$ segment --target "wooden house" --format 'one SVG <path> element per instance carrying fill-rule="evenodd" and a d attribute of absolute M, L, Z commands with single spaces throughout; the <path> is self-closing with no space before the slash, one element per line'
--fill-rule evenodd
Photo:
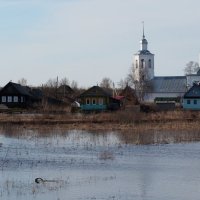
<path fill-rule="evenodd" d="M 17 107 L 15 106 L 22 107 L 26 107 L 28 102 L 30 102 L 31 95 L 25 86 L 21 86 L 20 84 L 12 83 L 14 82 L 9 82 L 6 86 L 1 89 L 0 94 L 0 103 L 3 104 L 7 105 L 9 107 Z"/>
<path fill-rule="evenodd" d="M 199 83 L 195 83 L 185 94 L 183 98 L 183 104 L 182 104 L 184 109 L 193 110 L 200 110 L 200 85 Z"/>
<path fill-rule="evenodd" d="M 30 90 L 32 89 L 26 86 L 23 86 L 19 84 L 11 82 L 8 83 L 8 84 L 3 87 L 0 91 L 0 104 L 3 104 L 9 107 L 26 107 L 31 105 L 35 102 L 38 102 L 41 98 L 41 94 L 37 91 L 39 90 Z"/>
<path fill-rule="evenodd" d="M 111 95 L 109 92 L 102 88 L 98 86 L 94 86 L 83 92 L 79 97 L 81 106 L 81 110 L 84 111 L 88 112 L 93 111 L 101 111 L 112 110 L 116 110 L 120 108 L 120 102 L 119 100 L 112 97 L 112 93 Z"/>

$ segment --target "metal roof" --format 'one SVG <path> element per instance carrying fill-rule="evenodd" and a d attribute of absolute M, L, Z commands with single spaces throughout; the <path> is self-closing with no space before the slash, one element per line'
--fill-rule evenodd
<path fill-rule="evenodd" d="M 189 90 L 189 91 L 185 93 L 184 98 L 200 98 L 200 85 L 198 84 L 194 84 Z"/>
<path fill-rule="evenodd" d="M 150 81 L 150 92 L 157 93 L 185 93 L 187 91 L 186 84 L 186 76 L 169 76 L 167 77 L 153 77 L 155 78 Z"/>

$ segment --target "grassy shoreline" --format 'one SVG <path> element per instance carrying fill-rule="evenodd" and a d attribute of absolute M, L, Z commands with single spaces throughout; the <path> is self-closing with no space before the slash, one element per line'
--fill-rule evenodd
<path fill-rule="evenodd" d="M 35 134 L 39 137 L 47 137 L 57 135 L 65 135 L 73 130 L 77 131 L 81 131 L 92 134 L 107 134 L 114 133 L 118 135 L 123 144 L 159 144 L 187 142 L 195 142 L 200 141 L 200 127 L 199 123 L 200 119 L 200 112 L 187 112 L 183 111 L 163 112 L 144 114 L 146 113 L 132 113 L 122 111 L 124 112 L 108 113 L 103 113 L 86 115 L 82 114 L 52 114 L 0 114 L 0 133 L 15 137 L 26 136 L 31 136 Z"/>
<path fill-rule="evenodd" d="M 200 120 L 200 112 L 180 111 L 159 112 L 155 113 L 133 113 L 125 111 L 122 111 L 113 113 L 86 114 L 73 114 L 69 113 L 63 114 L 33 114 L 29 113 L 23 114 L 0 114 L 0 126 L 12 125 L 25 126 L 23 127 L 30 126 L 40 127 L 43 126 L 59 126 L 69 130 L 71 129 L 84 130 L 105 130 L 109 131 L 118 130 L 124 131 L 123 130 L 143 131 L 150 130 L 171 130 L 175 131 L 188 130 L 188 131 L 193 130 L 200 130 L 199 122 Z"/>

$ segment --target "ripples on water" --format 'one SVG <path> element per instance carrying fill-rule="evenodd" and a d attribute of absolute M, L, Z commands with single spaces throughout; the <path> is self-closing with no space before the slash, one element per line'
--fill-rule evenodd
<path fill-rule="evenodd" d="M 47 132 L 41 132 L 24 129 L 24 130 L 9 131 L 0 135 L 0 172 L 1 176 L 0 183 L 0 199 L 17 200 L 38 199 L 60 200 L 65 199 L 76 200 L 80 199 L 119 200 L 152 200 L 159 199 L 166 200 L 173 199 L 177 200 L 182 199 L 199 199 L 200 181 L 200 143 L 174 143 L 181 139 L 185 142 L 189 134 L 166 133 L 162 135 L 161 133 L 148 133 L 138 134 L 124 133 L 122 134 L 114 132 L 110 133 L 92 133 L 80 131 L 66 131 L 54 130 Z M 48 182 L 41 184 L 37 184 L 33 181 L 36 177 L 40 177 L 44 179 L 55 180 L 55 182 Z M 148 145 L 134 145 L 136 144 L 150 144 Z M 178 140 L 172 136 L 180 137 Z M 169 144 L 160 144 L 162 143 L 171 143 Z"/>

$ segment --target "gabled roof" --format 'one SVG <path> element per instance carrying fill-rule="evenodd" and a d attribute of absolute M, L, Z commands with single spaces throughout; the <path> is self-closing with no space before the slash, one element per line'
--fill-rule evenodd
<path fill-rule="evenodd" d="M 19 84 L 11 82 L 9 82 L 5 87 L 4 86 L 0 92 L 1 93 L 7 92 L 5 91 L 9 89 L 7 88 L 13 88 L 15 91 L 16 92 L 22 95 L 27 96 L 31 96 L 30 91 L 29 93 L 29 88 L 27 86 L 23 86 Z"/>
<path fill-rule="evenodd" d="M 198 84 L 193 85 L 186 93 L 185 92 L 184 98 L 200 98 L 200 85 Z"/>
<path fill-rule="evenodd" d="M 68 85 L 62 85 L 58 88 L 58 92 L 64 93 L 63 92 L 70 94 L 74 93 L 74 90 Z"/>
<path fill-rule="evenodd" d="M 98 86 L 94 86 L 90 88 L 81 94 L 80 97 L 94 97 L 101 96 L 109 97 L 113 96 L 102 88 Z"/>
<path fill-rule="evenodd" d="M 150 80 L 149 84 L 150 86 L 149 92 L 158 93 L 185 93 L 187 88 L 186 87 L 186 76 L 170 76 L 166 77 L 154 77 L 154 79 Z"/>

